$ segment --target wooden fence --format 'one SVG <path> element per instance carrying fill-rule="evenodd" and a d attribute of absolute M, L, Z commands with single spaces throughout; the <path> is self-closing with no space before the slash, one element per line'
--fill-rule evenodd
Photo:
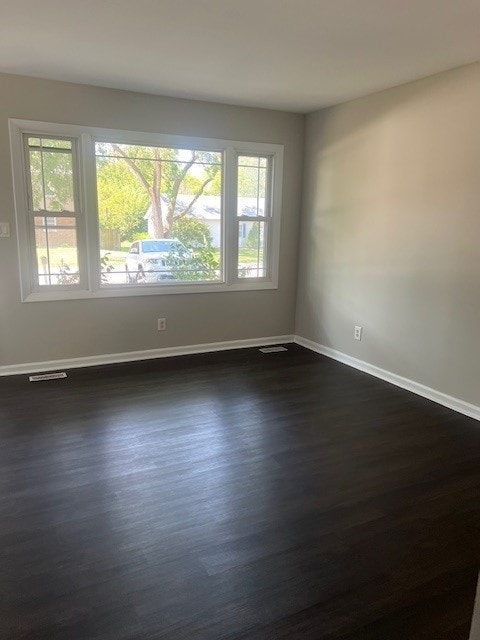
<path fill-rule="evenodd" d="M 117 251 L 121 250 L 121 241 L 120 232 L 115 229 L 100 229 L 100 245 L 101 249 L 106 249 L 110 250 Z"/>

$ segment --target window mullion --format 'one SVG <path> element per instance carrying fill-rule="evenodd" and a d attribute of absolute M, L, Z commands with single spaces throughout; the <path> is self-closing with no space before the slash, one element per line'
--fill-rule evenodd
<path fill-rule="evenodd" d="M 81 182 L 81 186 L 84 203 L 84 211 L 86 235 L 86 245 L 84 253 L 87 266 L 88 275 L 89 289 L 94 291 L 99 289 L 101 281 L 100 266 L 100 252 L 99 229 L 96 188 L 96 170 L 95 161 L 94 142 L 91 135 L 86 134 L 82 134 L 80 142 L 82 151 Z"/>
<path fill-rule="evenodd" d="M 227 146 L 225 154 L 225 239 L 224 243 L 225 251 L 225 279 L 227 284 L 231 284 L 237 280 L 238 242 L 237 211 L 236 203 L 237 201 L 237 155 L 233 146 Z"/>
<path fill-rule="evenodd" d="M 88 244 L 86 236 L 86 219 L 84 201 L 82 190 L 83 179 L 82 172 L 82 166 L 83 150 L 81 147 L 81 142 L 80 137 L 76 137 L 72 142 L 72 166 L 73 178 L 74 200 L 74 213 L 76 233 L 78 261 L 79 267 L 79 285 L 81 289 L 88 289 L 87 246 Z"/>

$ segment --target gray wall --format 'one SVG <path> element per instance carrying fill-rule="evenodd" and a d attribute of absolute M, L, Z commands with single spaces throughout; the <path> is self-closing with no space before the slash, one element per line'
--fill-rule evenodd
<path fill-rule="evenodd" d="M 285 144 L 280 281 L 279 290 L 180 295 L 164 295 L 145 297 L 34 303 L 21 303 L 20 298 L 16 238 L 0 239 L 0 365 L 238 339 L 294 333 L 294 320 L 299 213 L 303 158 L 304 116 L 268 110 L 243 108 L 162 97 L 0 74 L 0 221 L 9 221 L 14 229 L 14 211 L 7 118 L 15 118 L 206 137 Z M 159 316 L 168 318 L 168 330 L 160 334 L 156 329 L 156 320 Z"/>
<path fill-rule="evenodd" d="M 307 118 L 305 175 L 296 325 L 297 334 L 480 406 L 480 64 L 475 64 L 312 114 Z M 363 342 L 353 341 L 353 324 L 364 326 Z"/>

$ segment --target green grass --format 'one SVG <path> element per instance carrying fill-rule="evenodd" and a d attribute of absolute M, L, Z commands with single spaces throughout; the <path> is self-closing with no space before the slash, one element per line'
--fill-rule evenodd
<path fill-rule="evenodd" d="M 49 250 L 51 266 L 56 267 L 60 266 L 63 258 L 63 263 L 69 266 L 72 272 L 76 271 L 78 268 L 77 250 L 72 247 L 56 247 Z M 125 261 L 125 253 L 118 251 L 106 251 L 102 250 L 101 255 L 109 254 L 109 263 L 117 269 L 119 268 L 124 269 Z M 46 249 L 37 249 L 38 256 L 47 255 Z"/>
<path fill-rule="evenodd" d="M 239 248 L 239 263 L 246 264 L 257 263 L 257 259 L 259 259 L 260 263 L 263 261 L 263 249 L 261 249 L 259 253 L 257 249 L 245 248 Z M 214 249 L 215 258 L 220 261 L 220 249 Z"/>
<path fill-rule="evenodd" d="M 78 257 L 77 259 L 77 250 L 72 247 L 59 247 L 57 248 L 50 248 L 49 252 L 51 265 L 53 267 L 60 267 L 63 258 L 63 264 L 70 266 L 71 271 L 75 271 L 77 268 Z M 47 256 L 47 252 L 46 248 L 37 248 L 37 256 Z"/>

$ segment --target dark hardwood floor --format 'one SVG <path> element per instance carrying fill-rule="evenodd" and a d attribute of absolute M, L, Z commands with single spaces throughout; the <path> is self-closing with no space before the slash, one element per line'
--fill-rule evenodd
<path fill-rule="evenodd" d="M 70 371 L 66 380 L 31 384 L 23 377 L 0 379 L 0 639 L 97 640 L 467 640 L 479 565 L 480 537 L 480 423 L 292 344 L 287 352 L 264 356 L 255 349 Z"/>

